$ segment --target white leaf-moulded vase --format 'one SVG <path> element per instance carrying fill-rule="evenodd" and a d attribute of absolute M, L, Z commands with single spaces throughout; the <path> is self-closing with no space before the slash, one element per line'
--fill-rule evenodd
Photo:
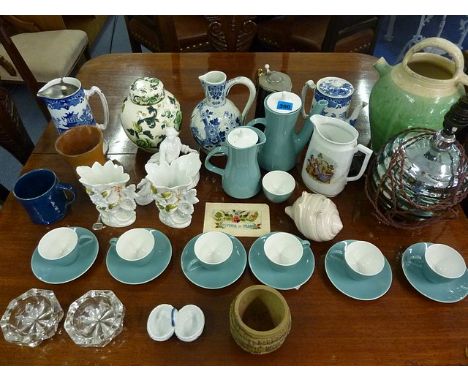
<path fill-rule="evenodd" d="M 159 217 L 162 223 L 174 228 L 184 228 L 190 225 L 194 209 L 193 205 L 199 201 L 196 197 L 196 192 L 195 187 L 198 183 L 201 164 L 198 153 L 191 153 L 180 156 L 169 164 L 167 162 L 157 163 L 146 163 L 145 168 L 148 175 L 142 180 L 138 186 L 139 190 L 137 196 L 138 203 L 143 205 L 149 203 L 154 200 L 159 211 Z"/>
<path fill-rule="evenodd" d="M 123 167 L 115 164 L 110 160 L 103 165 L 95 162 L 92 167 L 86 166 L 78 166 L 76 170 L 80 177 L 79 181 L 84 185 L 91 200 L 95 205 L 101 216 L 101 220 L 105 225 L 113 227 L 125 227 L 134 223 L 136 219 L 135 185 L 125 186 L 130 178 L 129 174 L 124 173 Z"/>
<path fill-rule="evenodd" d="M 295 201 L 293 205 L 285 208 L 285 213 L 293 219 L 299 231 L 307 238 L 319 242 L 332 240 L 341 230 L 343 227 L 336 205 L 328 198 L 319 194 L 311 194 L 304 191 L 300 197 Z"/>

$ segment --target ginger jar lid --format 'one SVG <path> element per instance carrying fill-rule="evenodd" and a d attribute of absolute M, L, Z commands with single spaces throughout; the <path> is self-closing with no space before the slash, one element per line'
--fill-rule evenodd
<path fill-rule="evenodd" d="M 136 79 L 130 87 L 130 91 L 129 95 L 132 102 L 138 105 L 142 106 L 146 106 L 155 104 L 161 101 L 165 96 L 164 87 L 163 83 L 159 79 L 150 77 L 143 77 Z"/>

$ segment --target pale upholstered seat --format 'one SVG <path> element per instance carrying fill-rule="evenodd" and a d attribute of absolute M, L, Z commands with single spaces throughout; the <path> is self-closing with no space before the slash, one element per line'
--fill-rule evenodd
<path fill-rule="evenodd" d="M 55 31 L 47 31 L 28 33 L 23 33 L 11 36 L 11 39 L 37 81 L 40 82 L 47 82 L 55 78 L 69 75 L 86 48 L 88 44 L 88 39 L 87 35 L 84 31 L 76 30 L 57 30 Z M 21 77 L 17 69 L 16 76 L 10 75 L 4 68 L 0 66 L 0 79 L 7 81 L 22 81 Z M 13 62 L 9 57 L 3 46 L 4 45 L 0 45 L 0 56 L 4 56 L 8 61 Z"/>

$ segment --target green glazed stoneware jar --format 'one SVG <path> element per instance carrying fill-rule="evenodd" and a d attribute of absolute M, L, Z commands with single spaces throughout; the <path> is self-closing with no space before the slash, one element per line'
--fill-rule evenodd
<path fill-rule="evenodd" d="M 464 61 L 462 53 L 456 45 L 447 40 L 435 37 L 428 38 L 413 46 L 406 54 L 402 62 L 393 67 L 387 63 L 384 58 L 380 58 L 373 67 L 379 72 L 380 78 L 374 86 L 370 96 L 369 106 L 372 146 L 373 151 L 377 151 L 387 142 L 389 138 L 406 129 L 416 127 L 423 127 L 435 130 L 441 129 L 444 116 L 453 104 L 465 93 L 463 85 L 468 85 L 468 76 L 463 73 Z M 433 53 L 418 52 L 426 48 L 437 48 L 448 53 L 452 60 Z"/>

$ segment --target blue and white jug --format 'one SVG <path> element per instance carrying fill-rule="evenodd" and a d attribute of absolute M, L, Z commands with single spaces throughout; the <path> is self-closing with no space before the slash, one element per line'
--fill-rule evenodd
<path fill-rule="evenodd" d="M 241 76 L 228 80 L 226 74 L 220 71 L 211 71 L 199 77 L 202 86 L 205 92 L 205 97 L 194 109 L 191 116 L 190 129 L 195 140 L 205 152 L 209 152 L 214 148 L 220 146 L 225 140 L 229 132 L 236 127 L 243 125 L 246 116 L 252 105 L 256 94 L 256 90 L 252 81 L 246 77 Z M 249 97 L 242 114 L 232 101 L 226 98 L 232 86 L 237 84 L 241 84 L 246 86 L 249 90 Z"/>
<path fill-rule="evenodd" d="M 81 83 L 78 79 L 71 77 L 62 77 L 50 81 L 38 91 L 37 96 L 44 101 L 50 113 L 59 134 L 61 134 L 73 127 L 81 125 L 94 125 L 104 130 L 107 126 L 109 119 L 109 112 L 107 100 L 101 90 L 97 87 L 93 86 L 88 90 L 83 89 Z M 97 94 L 101 101 L 104 113 L 104 124 L 99 124 L 96 122 L 87 99 L 93 94 Z"/>

